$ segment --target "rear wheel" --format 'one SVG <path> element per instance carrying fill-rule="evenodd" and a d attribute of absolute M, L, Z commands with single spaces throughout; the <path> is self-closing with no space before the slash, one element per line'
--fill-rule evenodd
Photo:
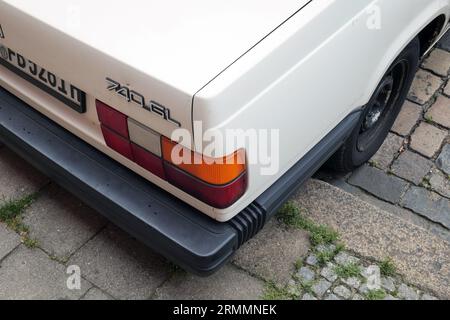
<path fill-rule="evenodd" d="M 407 94 L 410 88 L 419 64 L 420 54 L 420 42 L 416 37 L 403 51 L 393 63 L 377 87 L 372 97 L 369 102 L 364 108 L 357 126 L 341 148 L 334 154 L 328 162 L 329 167 L 341 172 L 348 172 L 353 170 L 370 160 L 382 145 L 394 123 L 406 99 Z"/>

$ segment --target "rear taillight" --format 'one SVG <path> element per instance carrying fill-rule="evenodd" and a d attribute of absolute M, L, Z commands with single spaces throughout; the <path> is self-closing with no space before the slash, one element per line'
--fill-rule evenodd
<path fill-rule="evenodd" d="M 171 164 L 165 162 L 164 167 L 167 179 L 174 185 L 195 197 L 216 208 L 222 209 L 228 207 L 234 203 L 244 194 L 247 184 L 246 174 L 244 173 L 233 181 L 225 185 L 214 185 L 206 183 L 192 176 Z"/>
<path fill-rule="evenodd" d="M 189 160 L 176 165 L 177 167 L 203 181 L 215 185 L 224 185 L 229 183 L 242 175 L 245 171 L 245 154 L 244 150 L 240 150 L 229 156 L 217 159 L 209 158 L 185 148 L 180 147 L 178 144 L 164 137 L 162 138 L 162 146 L 163 158 L 168 162 L 174 164 L 178 163 L 177 159 L 173 159 L 174 156 L 180 159 Z"/>
<path fill-rule="evenodd" d="M 101 127 L 104 138 L 107 145 L 111 148 L 125 157 L 131 160 L 133 160 L 134 159 L 130 141 L 127 138 L 123 137 L 114 131 L 102 124 Z"/>
<path fill-rule="evenodd" d="M 123 137 L 127 139 L 129 135 L 128 133 L 127 116 L 99 101 L 96 101 L 97 112 L 99 120 L 102 124 L 104 126 L 114 131 Z"/>
<path fill-rule="evenodd" d="M 207 204 L 220 209 L 227 208 L 237 201 L 245 192 L 247 185 L 247 180 L 244 150 L 240 150 L 229 156 L 218 159 L 207 158 L 201 155 L 181 146 L 167 138 L 162 136 L 145 126 L 101 102 L 96 101 L 98 115 L 105 141 L 108 146 L 117 152 L 160 178 L 165 180 Z M 177 150 L 182 159 L 189 159 L 184 162 L 175 161 L 173 156 Z"/>

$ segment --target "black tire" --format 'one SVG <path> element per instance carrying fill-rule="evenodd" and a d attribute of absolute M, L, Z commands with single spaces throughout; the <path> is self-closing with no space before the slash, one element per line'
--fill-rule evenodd
<path fill-rule="evenodd" d="M 374 94 L 369 102 L 363 109 L 361 117 L 356 127 L 344 144 L 330 159 L 327 164 L 331 169 L 341 172 L 348 172 L 352 171 L 370 160 L 382 145 L 400 112 L 419 66 L 420 54 L 420 43 L 418 38 L 415 38 L 401 53 L 391 66 L 379 84 Z"/>

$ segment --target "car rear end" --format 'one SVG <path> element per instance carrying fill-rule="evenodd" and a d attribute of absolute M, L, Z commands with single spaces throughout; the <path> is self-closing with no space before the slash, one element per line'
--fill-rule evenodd
<path fill-rule="evenodd" d="M 238 47 L 223 53 L 223 61 L 216 67 L 214 61 L 205 62 L 206 68 L 200 68 L 197 77 L 177 76 L 178 70 L 173 70 L 166 64 L 161 72 L 149 73 L 148 68 L 158 69 L 158 62 L 138 63 L 149 53 L 141 52 L 137 58 L 135 53 L 142 45 L 130 33 L 128 40 L 121 31 L 115 40 L 84 36 L 78 25 L 87 12 L 79 12 L 79 8 L 58 2 L 51 6 L 20 0 L 0 1 L 0 140 L 50 177 L 127 231 L 151 247 L 190 271 L 201 274 L 208 274 L 216 270 L 246 241 L 258 232 L 268 219 L 267 211 L 281 195 L 272 193 L 259 202 L 238 203 L 246 192 L 248 181 L 245 150 L 238 150 L 217 158 L 206 158 L 192 150 L 193 137 L 192 104 L 195 93 L 218 73 L 251 43 L 247 39 Z M 260 29 L 255 41 L 260 39 L 295 11 L 298 4 L 291 0 L 286 11 L 267 17 L 261 16 L 261 23 L 271 19 L 277 22 Z M 120 26 L 89 12 L 88 17 L 92 26 L 100 25 L 114 33 Z M 192 137 L 179 143 L 171 140 L 172 132 L 182 129 Z M 172 158 L 175 150 L 190 161 L 180 164 Z M 228 213 L 227 223 L 220 223 L 206 216 L 216 219 L 224 212 Z M 264 10 L 271 11 L 267 1 Z M 240 18 L 245 23 L 247 15 Z M 142 46 L 156 51 L 152 46 Z"/>

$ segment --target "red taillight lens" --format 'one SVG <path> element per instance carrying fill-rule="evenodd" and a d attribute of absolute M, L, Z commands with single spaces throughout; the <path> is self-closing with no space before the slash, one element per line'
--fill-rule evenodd
<path fill-rule="evenodd" d="M 196 178 L 166 162 L 165 161 L 164 166 L 167 180 L 171 183 L 187 193 L 199 199 L 209 205 L 216 208 L 221 209 L 229 207 L 237 201 L 245 192 L 247 184 L 246 174 L 245 173 L 229 184 L 219 186 L 206 183 Z"/>
<path fill-rule="evenodd" d="M 165 176 L 162 159 L 153 154 L 145 149 L 133 143 L 131 145 L 133 151 L 134 159 L 137 164 L 161 178 L 165 180 Z"/>
<path fill-rule="evenodd" d="M 116 110 L 97 100 L 96 103 L 98 117 L 100 122 L 109 129 L 114 131 L 126 139 L 129 136 L 128 131 L 127 116 L 120 112 Z"/>
<path fill-rule="evenodd" d="M 131 160 L 133 160 L 133 154 L 130 141 L 129 141 L 115 132 L 106 127 L 107 126 L 102 125 L 101 127 L 104 138 L 107 145 L 111 148 L 125 157 Z"/>

